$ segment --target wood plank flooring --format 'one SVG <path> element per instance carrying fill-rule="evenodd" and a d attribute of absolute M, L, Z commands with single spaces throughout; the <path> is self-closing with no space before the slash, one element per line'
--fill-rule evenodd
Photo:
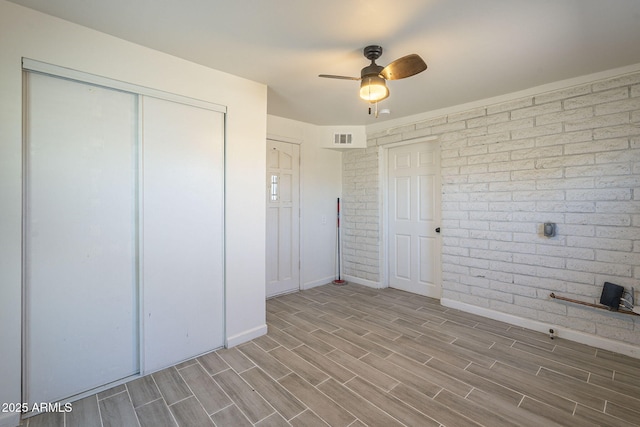
<path fill-rule="evenodd" d="M 236 348 L 219 350 L 73 403 L 73 411 L 66 414 L 42 414 L 24 421 L 25 427 L 232 426 L 303 426 L 421 426 L 619 426 L 640 425 L 640 360 L 578 344 L 440 306 L 438 301 L 392 289 L 377 290 L 352 284 L 344 286 L 327 285 L 267 300 L 268 334 Z"/>

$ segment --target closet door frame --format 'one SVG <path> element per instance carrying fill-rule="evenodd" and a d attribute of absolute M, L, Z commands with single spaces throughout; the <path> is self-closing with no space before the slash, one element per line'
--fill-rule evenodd
<path fill-rule="evenodd" d="M 143 242 L 144 225 L 142 221 L 144 210 L 143 198 L 140 194 L 142 190 L 144 173 L 143 156 L 144 144 L 142 130 L 143 105 L 140 101 L 143 96 L 151 97 L 222 113 L 223 117 L 222 156 L 222 215 L 221 222 L 222 240 L 220 244 L 222 248 L 222 292 L 223 296 L 222 333 L 222 345 L 224 345 L 226 331 L 225 270 L 225 223 L 224 214 L 225 210 L 224 199 L 226 172 L 225 164 L 226 126 L 226 116 L 227 110 L 225 106 L 134 84 L 112 79 L 27 58 L 22 58 L 23 81 L 28 73 L 38 73 L 95 85 L 131 93 L 138 97 L 138 121 L 137 184 L 135 190 L 139 196 L 137 202 L 137 215 L 135 219 L 135 226 L 137 230 L 136 249 L 137 261 L 138 341 L 139 373 L 105 385 L 71 396 L 63 401 L 75 400 L 150 373 L 145 367 L 144 342 L 145 338 L 144 321 L 144 283 L 142 262 L 144 249 Z M 23 220 L 22 274 L 23 312 L 22 345 L 22 371 L 27 365 L 27 356 L 25 350 L 27 317 L 26 302 L 25 239 L 25 226 Z M 23 375 L 23 396 L 27 395 L 26 375 Z M 26 213 L 26 198 L 23 197 L 23 218 Z M 26 190 L 26 176 L 23 176 L 23 196 Z M 22 145 L 26 150 L 26 139 Z M 26 158 L 25 152 L 22 158 Z M 26 129 L 26 124 L 22 126 Z"/>

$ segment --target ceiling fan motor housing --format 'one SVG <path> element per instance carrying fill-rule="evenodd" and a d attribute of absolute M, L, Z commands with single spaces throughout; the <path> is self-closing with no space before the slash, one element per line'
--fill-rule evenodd
<path fill-rule="evenodd" d="M 372 64 L 368 66 L 363 68 L 361 71 L 361 77 L 364 78 L 370 76 L 379 76 L 384 67 L 373 63 Z"/>
<path fill-rule="evenodd" d="M 381 46 L 373 45 L 371 45 L 364 48 L 363 53 L 366 58 L 372 61 L 374 61 L 379 58 L 382 54 L 383 50 Z"/>
<path fill-rule="evenodd" d="M 379 76 L 384 67 L 376 64 L 375 61 L 377 59 L 382 55 L 383 50 L 381 46 L 371 45 L 366 47 L 365 47 L 363 51 L 366 58 L 372 61 L 370 65 L 365 67 L 361 71 L 361 78 L 369 77 L 374 76 Z"/>

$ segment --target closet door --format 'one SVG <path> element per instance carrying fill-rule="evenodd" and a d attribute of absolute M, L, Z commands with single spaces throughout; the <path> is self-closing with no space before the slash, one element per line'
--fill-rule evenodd
<path fill-rule="evenodd" d="M 143 97 L 143 162 L 143 272 L 144 372 L 152 372 L 224 345 L 223 224 L 223 163 L 224 115 L 219 112 L 150 97 Z"/>
<path fill-rule="evenodd" d="M 137 99 L 135 95 L 79 82 L 33 73 L 26 73 L 25 109 L 24 270 L 24 395 L 26 402 L 33 403 L 57 401 L 139 372 L 136 245 L 137 239 Z"/>

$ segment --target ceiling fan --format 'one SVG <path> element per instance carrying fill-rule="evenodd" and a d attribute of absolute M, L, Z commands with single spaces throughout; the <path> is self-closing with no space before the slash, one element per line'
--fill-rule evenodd
<path fill-rule="evenodd" d="M 375 103 L 389 97 L 389 90 L 386 85 L 386 80 L 396 80 L 406 78 L 419 73 L 427 69 L 427 65 L 419 55 L 415 54 L 411 54 L 400 58 L 392 62 L 385 67 L 376 64 L 375 60 L 379 58 L 382 54 L 383 50 L 381 46 L 371 45 L 364 48 L 363 53 L 366 58 L 371 60 L 371 64 L 361 69 L 361 77 L 355 77 L 321 74 L 318 77 L 361 81 L 360 88 L 360 97 L 365 100 L 371 103 Z"/>

